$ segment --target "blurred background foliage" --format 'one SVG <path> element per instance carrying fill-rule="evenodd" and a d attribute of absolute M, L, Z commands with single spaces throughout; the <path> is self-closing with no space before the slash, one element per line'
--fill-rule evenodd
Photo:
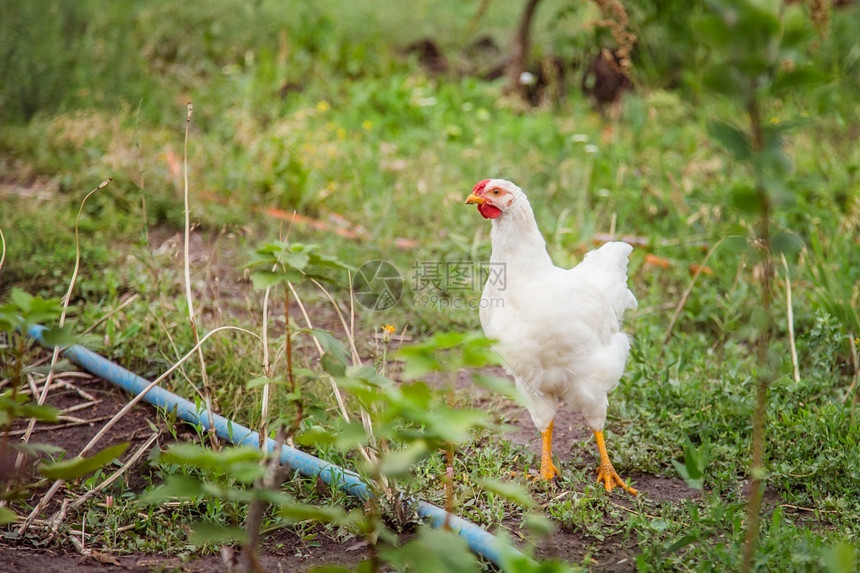
<path fill-rule="evenodd" d="M 421 38 L 430 38 L 457 70 L 465 73 L 474 62 L 463 62 L 457 51 L 507 53 L 521 6 L 512 2 L 450 2 L 434 0 L 415 2 L 408 12 L 388 9 L 388 3 L 374 0 L 346 5 L 328 0 L 311 3 L 266 0 L 177 3 L 164 0 L 99 2 L 93 1 L 36 0 L 4 2 L 0 9 L 0 72 L 5 79 L 0 88 L 0 120 L 27 121 L 37 114 L 97 105 L 142 107 L 153 117 L 161 117 L 177 89 L 192 90 L 249 67 L 265 68 L 259 79 L 271 81 L 269 97 L 277 90 L 306 85 L 315 79 L 389 75 L 394 68 L 404 68 L 395 54 Z M 691 23 L 705 11 L 708 1 L 624 1 L 636 43 L 631 55 L 638 83 L 649 88 L 679 89 L 689 98 L 702 91 L 701 71 L 706 46 Z M 533 29 L 534 57 L 553 53 L 568 67 L 582 67 L 599 47 L 615 47 L 594 3 L 577 0 L 546 0 L 539 5 Z M 822 38 L 813 45 L 816 67 L 860 90 L 860 51 L 855 40 L 858 26 L 855 2 L 837 2 L 831 17 L 822 23 Z M 811 2 L 813 9 L 828 10 L 828 2 Z"/>

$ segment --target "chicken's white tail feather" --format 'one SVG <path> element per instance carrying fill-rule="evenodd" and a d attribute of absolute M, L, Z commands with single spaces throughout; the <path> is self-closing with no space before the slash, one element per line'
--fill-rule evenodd
<path fill-rule="evenodd" d="M 638 304 L 636 298 L 627 286 L 627 278 L 628 258 L 633 248 L 630 244 L 622 242 L 608 242 L 597 249 L 587 253 L 582 262 L 572 270 L 576 272 L 582 272 L 604 292 L 608 293 L 616 317 L 620 320 L 625 310 L 637 308 Z"/>

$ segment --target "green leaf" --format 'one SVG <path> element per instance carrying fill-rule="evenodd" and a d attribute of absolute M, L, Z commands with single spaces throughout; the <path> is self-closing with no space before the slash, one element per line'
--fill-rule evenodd
<path fill-rule="evenodd" d="M 348 264 L 331 255 L 327 255 L 313 252 L 311 255 L 310 263 L 315 266 L 319 266 L 324 267 L 356 271 L 355 267 Z"/>
<path fill-rule="evenodd" d="M 243 483 L 250 483 L 265 473 L 265 469 L 259 464 L 263 454 L 256 448 L 246 446 L 225 448 L 219 452 L 214 451 L 199 445 L 186 443 L 172 445 L 165 451 L 161 453 L 159 461 L 163 463 L 171 463 L 183 465 L 188 465 L 212 472 L 216 475 L 228 475 Z"/>
<path fill-rule="evenodd" d="M 58 454 L 66 451 L 62 448 L 51 444 L 35 443 L 18 443 L 11 445 L 15 450 L 30 456 L 36 456 L 43 453 L 52 454 Z"/>
<path fill-rule="evenodd" d="M 325 352 L 330 352 L 335 354 L 338 359 L 345 364 L 349 361 L 350 354 L 345 345 L 330 332 L 323 329 L 311 329 L 309 332 L 316 338 Z"/>
<path fill-rule="evenodd" d="M 407 358 L 408 354 L 404 353 L 402 348 L 395 356 L 396 359 L 404 359 L 404 364 L 403 377 L 408 380 L 413 380 L 422 377 L 431 372 L 443 371 L 442 363 L 434 356 L 429 354 L 415 354 Z"/>
<path fill-rule="evenodd" d="M 742 160 L 748 159 L 751 155 L 751 145 L 748 135 L 743 131 L 729 124 L 719 121 L 712 121 L 709 125 L 710 134 L 737 159 Z"/>
<path fill-rule="evenodd" d="M 487 428 L 491 426 L 489 413 L 483 411 L 471 409 L 457 409 L 449 408 L 440 404 L 422 416 L 415 416 L 419 419 L 423 419 L 427 425 L 428 435 L 434 435 L 447 442 L 457 444 L 470 440 L 472 430 L 481 427 Z"/>
<path fill-rule="evenodd" d="M 280 516 L 294 522 L 309 521 L 307 520 L 323 523 L 330 523 L 339 524 L 344 522 L 347 518 L 347 513 L 343 510 L 335 506 L 317 506 L 306 504 L 300 504 L 297 503 L 284 505 L 278 508 L 278 512 Z"/>
<path fill-rule="evenodd" d="M 541 537 L 547 537 L 555 533 L 558 529 L 558 524 L 548 517 L 540 513 L 534 512 L 530 512 L 525 515 L 525 525 L 528 530 Z"/>
<path fill-rule="evenodd" d="M 311 446 L 324 447 L 334 444 L 338 436 L 335 432 L 326 429 L 320 426 L 316 425 L 309 428 L 302 430 L 295 438 L 296 443 L 303 446 Z"/>
<path fill-rule="evenodd" d="M 780 95 L 790 90 L 808 87 L 816 85 L 824 81 L 825 75 L 816 67 L 809 65 L 798 66 L 791 70 L 779 73 L 771 84 L 771 92 L 775 95 Z"/>
<path fill-rule="evenodd" d="M 664 545 L 666 553 L 673 553 L 699 540 L 700 534 L 699 532 L 694 530 L 693 532 L 684 535 L 678 539 L 673 543 L 666 542 Z"/>
<path fill-rule="evenodd" d="M 245 462 L 243 463 L 236 463 L 229 465 L 226 474 L 228 475 L 240 483 L 249 484 L 253 483 L 255 480 L 265 475 L 267 469 L 259 463 Z"/>
<path fill-rule="evenodd" d="M 310 260 L 310 255 L 303 249 L 304 245 L 294 245 L 292 252 L 285 253 L 285 254 L 280 263 L 285 266 L 285 270 L 293 269 L 298 270 L 304 270 L 307 266 Z"/>
<path fill-rule="evenodd" d="M 16 513 L 7 507 L 3 506 L 4 507 L 0 507 L 0 525 L 4 525 L 9 523 L 13 523 L 17 517 Z"/>
<path fill-rule="evenodd" d="M 740 32 L 748 32 L 750 35 L 740 38 L 734 37 L 733 41 L 740 42 L 741 46 L 747 43 L 757 46 L 763 43 L 767 39 L 775 39 L 780 32 L 781 25 L 779 15 L 777 2 L 770 2 L 759 0 L 741 0 L 735 4 L 741 10 L 737 10 L 737 26 Z M 725 14 L 730 14 L 729 10 L 735 11 L 733 7 L 727 9 Z"/>
<path fill-rule="evenodd" d="M 849 542 L 838 542 L 826 551 L 824 555 L 824 559 L 830 573 L 851 573 L 857 571 L 857 565 L 854 548 Z"/>
<path fill-rule="evenodd" d="M 23 404 L 27 397 L 20 394 L 13 400 L 11 396 L 11 391 L 7 391 L 0 395 L 0 425 L 5 425 L 18 418 L 33 418 L 40 421 L 49 422 L 56 422 L 58 415 L 58 409 L 52 406 L 46 405 L 39 405 L 34 402 Z"/>
<path fill-rule="evenodd" d="M 323 281 L 332 282 L 330 278 L 321 273 L 322 270 L 335 268 L 346 270 L 353 269 L 350 265 L 344 263 L 332 256 L 316 252 L 317 246 L 298 243 L 289 244 L 279 241 L 275 241 L 259 248 L 252 254 L 251 261 L 247 267 L 259 269 L 251 275 L 255 288 L 268 288 L 284 281 L 299 282 L 305 279 L 312 278 Z"/>
<path fill-rule="evenodd" d="M 9 295 L 9 302 L 0 308 L 0 326 L 4 330 L 10 330 L 18 328 L 25 331 L 30 324 L 49 323 L 57 319 L 62 313 L 62 304 L 59 298 L 46 299 L 35 297 L 18 288 L 14 288 Z"/>
<path fill-rule="evenodd" d="M 803 250 L 805 248 L 805 244 L 803 241 L 797 234 L 786 231 L 782 231 L 774 235 L 771 240 L 771 247 L 775 254 L 781 254 L 792 255 Z"/>
<path fill-rule="evenodd" d="M 248 540 L 247 534 L 242 528 L 226 526 L 221 524 L 209 521 L 204 521 L 193 524 L 189 539 L 190 543 L 196 545 L 235 543 L 245 544 Z"/>
<path fill-rule="evenodd" d="M 783 31 L 781 41 L 781 48 L 784 50 L 795 50 L 802 51 L 805 46 L 813 36 L 814 32 L 813 28 L 810 24 L 810 20 L 800 5 L 786 6 L 782 19 L 783 23 Z"/>
<path fill-rule="evenodd" d="M 171 445 L 163 454 L 164 460 L 175 463 L 185 463 L 210 469 L 214 469 L 238 462 L 256 462 L 260 460 L 262 455 L 258 449 L 246 446 L 240 446 L 228 447 L 218 452 L 196 444 L 184 443 Z"/>
<path fill-rule="evenodd" d="M 359 366 L 352 366 L 348 367 L 345 374 L 347 378 L 359 381 L 369 386 L 376 388 L 385 388 L 390 387 L 394 384 L 391 380 L 377 372 L 374 368 L 364 365 Z"/>
<path fill-rule="evenodd" d="M 746 184 L 741 183 L 736 185 L 731 189 L 730 198 L 730 205 L 735 208 L 747 213 L 756 214 L 761 212 L 763 208 L 761 198 L 754 188 Z"/>
<path fill-rule="evenodd" d="M 72 334 L 70 325 L 66 325 L 62 327 L 57 326 L 45 329 L 42 333 L 42 337 L 45 343 L 50 346 L 56 346 L 67 347 L 77 343 L 77 337 Z"/>
<path fill-rule="evenodd" d="M 721 248 L 725 252 L 736 255 L 746 254 L 750 251 L 751 247 L 749 239 L 746 234 L 739 234 L 742 232 L 746 232 L 746 229 L 738 228 L 735 233 L 729 236 L 724 239 Z"/>
<path fill-rule="evenodd" d="M 10 299 L 14 304 L 23 314 L 27 314 L 31 311 L 32 303 L 34 297 L 28 293 L 18 288 L 14 288 L 10 294 Z"/>
<path fill-rule="evenodd" d="M 762 179 L 767 182 L 775 176 L 777 180 L 790 173 L 792 166 L 791 160 L 783 148 L 782 135 L 783 129 L 777 126 L 768 126 L 763 129 L 764 139 L 764 146 L 753 158 L 753 164 Z"/>
<path fill-rule="evenodd" d="M 705 470 L 709 462 L 710 454 L 709 442 L 703 442 L 700 448 L 696 448 L 687 436 L 685 451 L 685 462 L 683 465 L 676 460 L 671 460 L 679 474 L 687 483 L 689 487 L 699 490 L 703 489 L 705 474 Z"/>
<path fill-rule="evenodd" d="M 274 287 L 281 284 L 283 278 L 282 275 L 273 271 L 257 271 L 251 274 L 251 278 L 254 289 L 263 290 Z"/>
<path fill-rule="evenodd" d="M 403 475 L 409 472 L 412 466 L 426 456 L 429 451 L 425 440 L 418 440 L 400 450 L 391 452 L 384 456 L 380 464 L 380 472 L 385 475 L 394 477 Z"/>
<path fill-rule="evenodd" d="M 492 375 L 485 374 L 481 372 L 476 372 L 472 374 L 472 379 L 475 385 L 506 397 L 521 405 L 524 405 L 524 400 L 522 395 L 517 389 L 512 380 Z"/>
<path fill-rule="evenodd" d="M 345 375 L 346 371 L 346 363 L 337 355 L 331 352 L 325 352 L 320 358 L 320 364 L 325 372 L 333 376 L 340 377 Z"/>
<path fill-rule="evenodd" d="M 366 442 L 368 437 L 365 429 L 362 423 L 355 421 L 343 425 L 337 435 L 335 443 L 336 447 L 342 450 L 348 450 Z"/>
<path fill-rule="evenodd" d="M 736 67 L 723 64 L 716 64 L 707 68 L 703 75 L 703 83 L 705 87 L 712 91 L 738 101 L 746 101 L 749 95 L 752 91 L 752 84 L 750 80 L 744 77 Z"/>
<path fill-rule="evenodd" d="M 59 410 L 53 406 L 47 405 L 38 405 L 37 403 L 25 404 L 19 408 L 19 413 L 18 417 L 22 417 L 33 418 L 39 421 L 52 423 L 58 421 Z"/>
<path fill-rule="evenodd" d="M 122 455 L 128 447 L 130 443 L 126 442 L 102 450 L 92 456 L 84 458 L 79 457 L 48 464 L 40 464 L 39 470 L 42 475 L 50 479 L 60 479 L 69 480 L 89 474 L 107 465 Z"/>
<path fill-rule="evenodd" d="M 258 290 L 264 290 L 288 282 L 300 282 L 304 279 L 304 275 L 297 271 L 291 270 L 287 271 L 275 272 L 268 270 L 252 272 L 251 277 L 253 287 Z"/>
<path fill-rule="evenodd" d="M 423 417 L 429 415 L 435 395 L 426 383 L 422 382 L 414 382 L 391 388 L 392 391 L 385 395 L 392 404 L 402 409 L 415 410 L 417 415 Z"/>
<path fill-rule="evenodd" d="M 198 499 L 203 497 L 205 491 L 201 480 L 195 477 L 182 475 L 170 475 L 165 480 L 163 484 L 152 489 L 144 493 L 140 498 L 140 502 L 144 504 L 155 504 L 160 503 L 166 500 L 177 499 L 187 500 L 188 499 Z"/>
<path fill-rule="evenodd" d="M 395 358 L 404 361 L 404 371 L 403 376 L 407 379 L 415 379 L 432 372 L 454 372 L 465 367 L 473 368 L 491 364 L 499 364 L 499 358 L 491 349 L 492 341 L 478 332 L 467 332 L 453 331 L 435 334 L 423 342 L 403 347 L 396 353 Z"/>
<path fill-rule="evenodd" d="M 522 507 L 530 509 L 535 507 L 536 503 L 529 493 L 527 488 L 515 482 L 504 482 L 487 478 L 475 478 L 476 483 L 483 488 L 496 494 Z"/>
<path fill-rule="evenodd" d="M 481 570 L 475 555 L 471 552 L 465 539 L 452 532 L 441 529 L 434 529 L 424 526 L 419 529 L 417 537 L 402 547 L 384 547 L 380 549 L 380 554 L 392 565 L 398 570 L 407 570 L 414 573 L 473 573 Z"/>
<path fill-rule="evenodd" d="M 732 36 L 724 19 L 715 15 L 699 15 L 691 18 L 690 24 L 697 38 L 709 46 L 716 49 L 721 50 L 726 47 L 731 40 Z"/>

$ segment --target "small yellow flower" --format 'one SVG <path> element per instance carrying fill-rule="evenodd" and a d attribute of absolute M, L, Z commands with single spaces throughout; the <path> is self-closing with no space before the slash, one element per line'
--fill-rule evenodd
<path fill-rule="evenodd" d="M 390 324 L 386 324 L 381 326 L 382 332 L 382 342 L 387 344 L 390 340 L 395 331 L 395 327 Z"/>
<path fill-rule="evenodd" d="M 316 107 L 319 112 L 325 112 L 331 109 L 330 103 L 324 100 L 319 102 L 318 102 Z"/>
<path fill-rule="evenodd" d="M 369 120 L 364 120 L 362 124 L 362 128 L 365 130 L 371 130 L 373 126 L 373 122 Z"/>
<path fill-rule="evenodd" d="M 347 133 L 345 129 L 341 127 L 337 129 L 336 134 L 338 139 L 341 140 L 345 140 L 346 138 Z"/>

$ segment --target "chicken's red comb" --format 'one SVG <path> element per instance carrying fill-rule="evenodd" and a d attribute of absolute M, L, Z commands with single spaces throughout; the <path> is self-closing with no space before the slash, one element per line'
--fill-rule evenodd
<path fill-rule="evenodd" d="M 489 183 L 490 179 L 484 179 L 486 180 L 479 181 L 473 188 L 472 193 L 477 194 L 484 190 L 484 189 L 488 183 Z"/>

